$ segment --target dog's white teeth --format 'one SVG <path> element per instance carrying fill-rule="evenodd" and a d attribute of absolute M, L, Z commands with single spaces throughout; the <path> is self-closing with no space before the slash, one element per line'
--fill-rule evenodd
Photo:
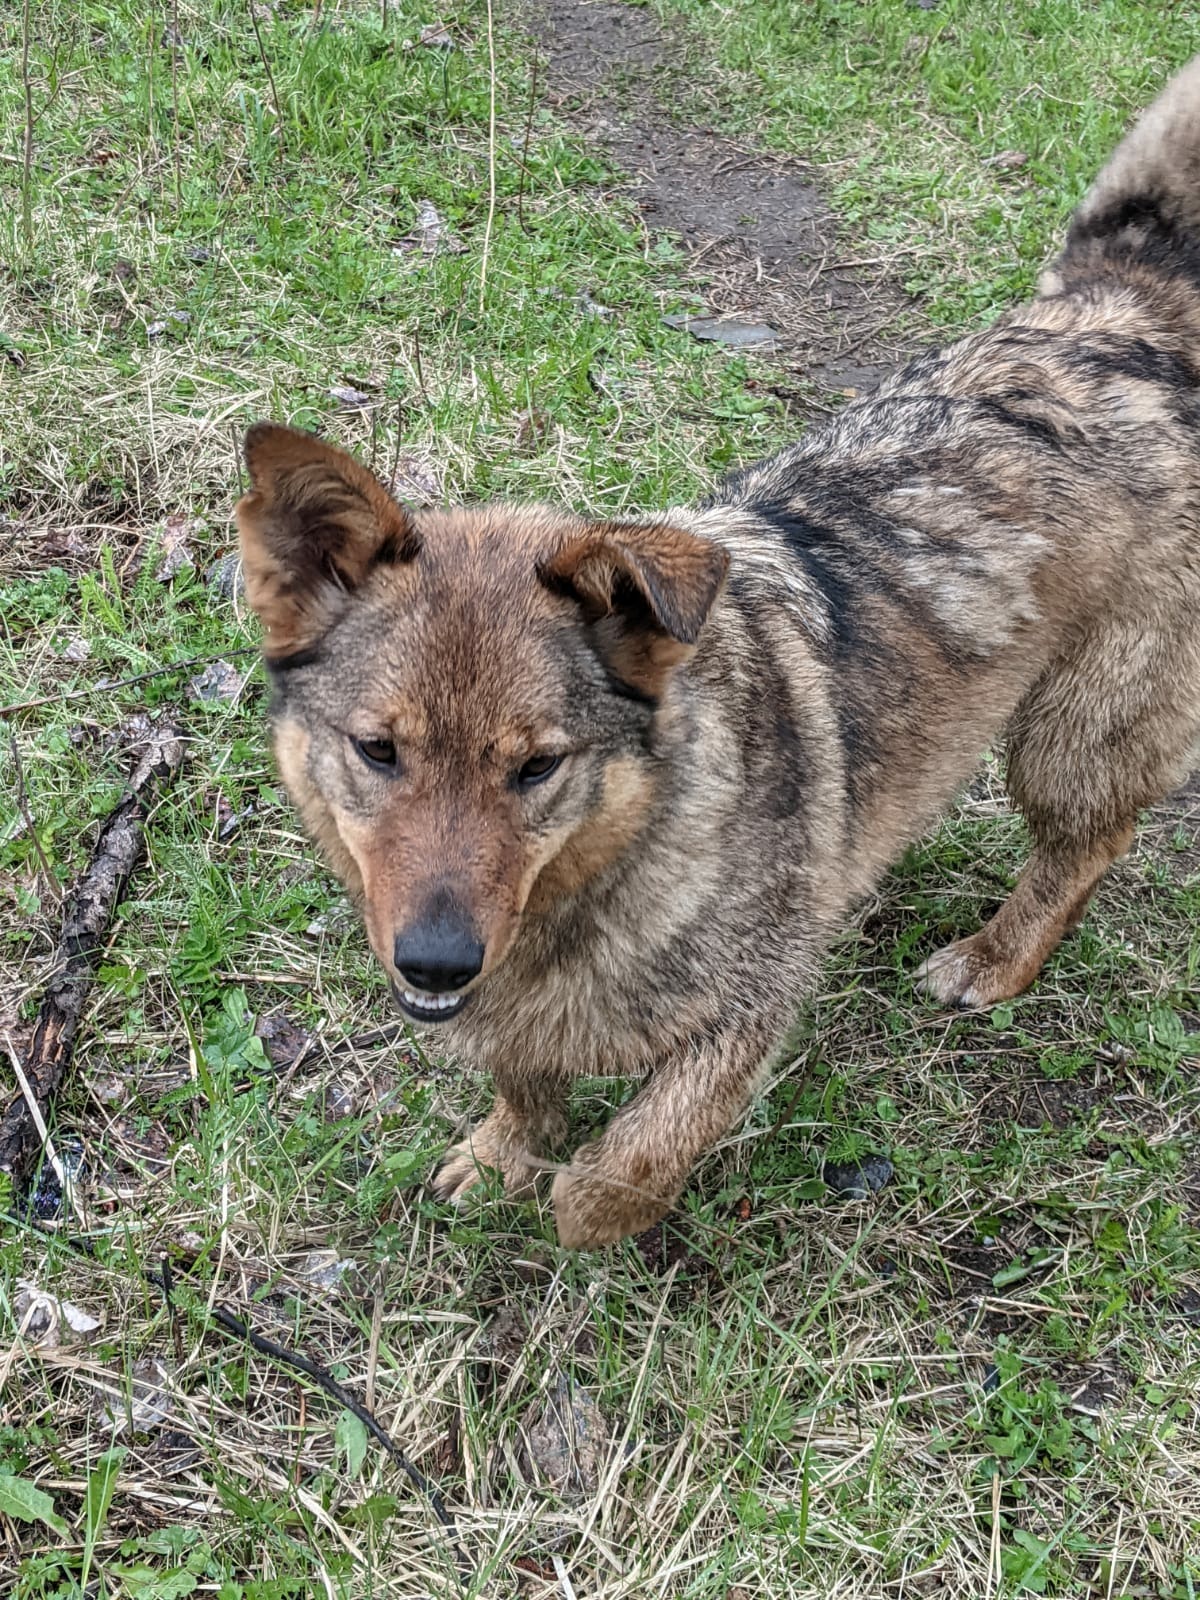
<path fill-rule="evenodd" d="M 404 1001 L 414 1009 L 430 1012 L 443 1011 L 453 1007 L 458 1003 L 459 997 L 455 995 L 417 995 L 411 991 L 403 990 L 402 994 Z"/>

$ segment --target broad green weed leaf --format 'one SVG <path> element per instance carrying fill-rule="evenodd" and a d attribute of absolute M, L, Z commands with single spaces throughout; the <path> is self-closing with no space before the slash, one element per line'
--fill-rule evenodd
<path fill-rule="evenodd" d="M 24 1479 L 8 1474 L 0 1474 L 0 1512 L 15 1520 L 26 1522 L 40 1521 L 64 1539 L 71 1537 L 67 1525 L 56 1513 L 51 1496 Z"/>

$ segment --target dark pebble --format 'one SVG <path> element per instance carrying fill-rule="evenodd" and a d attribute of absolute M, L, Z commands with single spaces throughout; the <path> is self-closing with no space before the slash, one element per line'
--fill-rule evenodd
<path fill-rule="evenodd" d="M 232 600 L 244 591 L 244 583 L 239 555 L 230 553 L 208 567 L 205 575 L 208 586 L 217 599 Z"/>
<path fill-rule="evenodd" d="M 883 1156 L 871 1156 L 859 1164 L 843 1164 L 826 1162 L 822 1171 L 822 1178 L 828 1189 L 840 1198 L 851 1200 L 863 1200 L 882 1189 L 890 1180 L 894 1173 L 893 1165 Z"/>

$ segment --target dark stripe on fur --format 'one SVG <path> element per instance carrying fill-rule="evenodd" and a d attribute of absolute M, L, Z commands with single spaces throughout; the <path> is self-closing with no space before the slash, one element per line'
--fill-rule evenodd
<path fill-rule="evenodd" d="M 885 493 L 911 474 L 907 471 L 874 475 L 866 467 L 856 483 L 828 474 L 808 488 L 845 513 L 850 526 L 846 530 L 817 523 L 800 510 L 778 505 L 753 508 L 778 532 L 827 601 L 828 618 L 839 657 L 848 658 L 881 639 L 880 630 L 863 624 L 861 598 L 870 597 L 901 609 L 937 648 L 949 667 L 961 669 L 975 657 L 960 642 L 949 638 L 924 596 L 905 582 L 906 564 L 921 559 L 898 538 L 896 521 L 873 510 L 866 497 Z M 924 471 L 937 474 L 937 462 L 925 462 Z"/>
<path fill-rule="evenodd" d="M 1070 227 L 1064 252 L 1055 265 L 1063 281 L 1063 292 L 1072 293 L 1122 270 L 1121 262 L 1135 262 L 1168 278 L 1183 278 L 1200 291 L 1200 237 L 1180 218 L 1171 217 L 1157 198 L 1144 194 L 1123 198 L 1118 204 L 1092 217 L 1076 217 Z"/>
<path fill-rule="evenodd" d="M 1140 338 L 1109 338 L 1102 341 L 1090 340 L 1076 344 L 1069 350 L 1069 358 L 1076 367 L 1093 375 L 1148 382 L 1173 390 L 1192 389 L 1200 385 L 1200 371 L 1184 357 L 1161 349 Z"/>
<path fill-rule="evenodd" d="M 746 781 L 767 798 L 765 808 L 771 817 L 805 822 L 807 798 L 817 754 L 800 718 L 790 686 L 776 654 L 770 631 L 763 626 L 760 602 L 735 589 L 729 597 L 752 647 L 752 689 L 740 708 L 737 727 Z"/>
<path fill-rule="evenodd" d="M 882 754 L 873 734 L 877 719 L 870 705 L 863 703 L 858 681 L 861 671 L 871 675 L 880 659 L 889 655 L 884 643 L 861 616 L 854 585 L 825 558 L 820 546 L 834 535 L 800 515 L 776 516 L 768 519 L 785 538 L 825 602 L 826 619 L 833 644 L 826 656 L 834 670 L 833 697 L 851 807 L 858 808 L 869 792 L 870 773 Z M 741 595 L 736 566 L 728 583 L 729 598 L 737 603 L 744 619 L 751 616 L 758 601 L 754 595 Z M 894 670 L 894 663 L 887 662 L 888 670 Z"/>
<path fill-rule="evenodd" d="M 314 646 L 283 656 L 263 656 L 264 664 L 269 674 L 273 677 L 301 668 L 316 664 L 322 659 L 322 653 L 319 647 Z"/>
<path fill-rule="evenodd" d="M 1004 403 L 1005 399 L 1020 402 L 1038 398 L 1026 391 L 1012 391 L 1002 396 L 981 397 L 975 403 L 978 410 L 991 420 L 1022 433 L 1031 442 L 1045 446 L 1061 453 L 1064 447 L 1064 441 L 1052 422 L 1045 416 L 1012 408 Z"/>
<path fill-rule="evenodd" d="M 1165 233 L 1173 231 L 1174 223 L 1165 215 L 1160 198 L 1147 193 L 1123 196 L 1113 207 L 1094 216 L 1083 218 L 1077 216 L 1072 222 L 1068 236 L 1068 251 L 1072 244 L 1121 232 L 1131 228 L 1151 229 Z"/>

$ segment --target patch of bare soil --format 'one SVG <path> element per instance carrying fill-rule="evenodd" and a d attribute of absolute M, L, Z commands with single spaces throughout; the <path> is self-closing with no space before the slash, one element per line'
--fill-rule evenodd
<path fill-rule="evenodd" d="M 1200 874 L 1200 764 L 1184 786 L 1154 809 L 1139 833 L 1139 847 L 1168 865 L 1173 876 L 1182 881 Z"/>
<path fill-rule="evenodd" d="M 697 284 L 709 312 L 767 324 L 777 330 L 776 354 L 780 366 L 833 395 L 871 389 L 911 348 L 901 344 L 894 327 L 907 302 L 902 290 L 872 263 L 856 265 L 808 168 L 782 155 L 745 149 L 707 127 L 680 127 L 671 117 L 657 90 L 681 69 L 681 48 L 650 11 L 607 0 L 530 0 L 525 19 L 545 59 L 549 98 L 620 171 L 649 228 L 678 234 L 690 252 Z"/>

